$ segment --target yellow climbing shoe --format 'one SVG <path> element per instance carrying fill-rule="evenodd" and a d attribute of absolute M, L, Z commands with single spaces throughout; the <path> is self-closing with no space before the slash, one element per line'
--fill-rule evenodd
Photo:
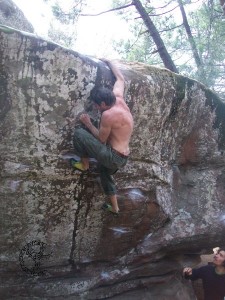
<path fill-rule="evenodd" d="M 86 170 L 83 165 L 82 162 L 78 161 L 74 160 L 76 159 L 71 158 L 70 161 L 70 163 L 72 167 L 73 168 L 83 172 L 86 171 Z"/>

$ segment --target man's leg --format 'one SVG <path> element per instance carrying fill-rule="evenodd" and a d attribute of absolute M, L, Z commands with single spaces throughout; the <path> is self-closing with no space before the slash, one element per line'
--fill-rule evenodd
<path fill-rule="evenodd" d="M 112 206 L 112 211 L 118 213 L 119 211 L 118 203 L 117 198 L 117 196 L 116 195 L 113 195 L 109 196 Z"/>
<path fill-rule="evenodd" d="M 78 128 L 80 129 L 75 129 L 73 139 L 74 151 L 80 158 L 81 156 L 81 161 L 80 163 L 85 170 L 89 168 L 89 157 L 94 158 L 98 161 L 103 163 L 110 164 L 110 160 L 107 156 L 107 149 L 106 145 L 103 144 L 90 133 L 85 130 L 86 129 Z"/>
<path fill-rule="evenodd" d="M 88 149 L 88 144 L 92 141 L 90 140 L 95 139 L 92 135 L 85 130 L 83 129 L 75 129 L 74 134 L 73 140 L 74 150 L 77 155 L 81 158 L 81 162 L 75 162 L 72 164 L 74 168 L 76 168 L 82 171 L 90 169 L 89 168 L 89 157 L 92 156 L 89 152 Z"/>
<path fill-rule="evenodd" d="M 84 170 L 88 170 L 89 168 L 89 158 L 81 157 L 81 160 Z"/>
<path fill-rule="evenodd" d="M 121 167 L 126 164 L 126 160 L 112 153 L 112 151 L 99 141 L 91 134 L 85 130 L 80 128 L 75 130 L 74 135 L 74 141 L 73 139 L 75 153 L 81 157 L 81 163 L 84 170 L 86 170 L 89 166 L 89 157 L 95 158 L 100 164 L 100 174 L 101 182 L 103 189 L 105 193 L 109 198 L 111 202 L 112 206 L 112 212 L 118 212 L 119 210 L 117 200 L 116 192 L 116 188 L 115 184 L 111 175 L 115 173 L 118 169 L 117 165 L 121 165 Z"/>
<path fill-rule="evenodd" d="M 115 182 L 114 181 L 112 177 L 112 173 L 113 174 L 117 171 L 116 167 L 115 169 L 111 169 L 107 168 L 102 165 L 100 165 L 100 176 L 101 182 L 104 192 L 109 198 L 112 205 L 112 212 L 113 212 L 117 213 L 119 210 L 117 199 Z"/>

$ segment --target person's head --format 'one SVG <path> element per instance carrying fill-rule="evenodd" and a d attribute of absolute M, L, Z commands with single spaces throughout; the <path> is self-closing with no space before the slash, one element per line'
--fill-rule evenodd
<path fill-rule="evenodd" d="M 98 109 L 101 111 L 107 110 L 108 109 L 115 104 L 116 100 L 116 98 L 114 94 L 110 89 L 103 87 L 95 87 L 91 90 L 90 95 L 91 102 L 92 100 Z"/>
<path fill-rule="evenodd" d="M 225 250 L 219 248 L 217 252 L 215 252 L 213 259 L 213 263 L 217 266 L 221 266 L 225 267 Z"/>

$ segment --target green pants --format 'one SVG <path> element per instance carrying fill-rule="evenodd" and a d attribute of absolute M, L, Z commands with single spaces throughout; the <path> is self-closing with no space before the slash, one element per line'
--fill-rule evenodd
<path fill-rule="evenodd" d="M 128 157 L 121 155 L 113 150 L 109 145 L 103 144 L 90 133 L 83 128 L 75 129 L 73 139 L 74 151 L 79 157 L 88 158 L 94 158 L 99 162 L 100 175 L 101 183 L 105 194 L 109 196 L 116 194 L 116 188 L 115 183 L 111 175 L 115 173 L 118 169 L 125 166 L 127 162 Z"/>

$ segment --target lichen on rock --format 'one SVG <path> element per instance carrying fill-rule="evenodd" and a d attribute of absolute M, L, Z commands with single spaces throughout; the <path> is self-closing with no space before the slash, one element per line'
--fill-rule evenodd
<path fill-rule="evenodd" d="M 1 222 L 0 249 L 3 272 L 7 274 L 2 285 L 5 297 L 11 297 L 12 293 L 21 296 L 39 299 L 64 296 L 73 299 L 97 299 L 111 297 L 115 299 L 137 299 L 141 296 L 159 300 L 168 297 L 177 299 L 193 299 L 193 292 L 190 286 L 182 281 L 181 270 L 187 261 L 193 264 L 197 262 L 200 253 L 216 246 L 225 244 L 224 234 L 225 194 L 224 180 L 225 168 L 224 140 L 225 132 L 225 105 L 217 96 L 200 83 L 167 70 L 136 63 L 119 62 L 119 66 L 126 79 L 126 101 L 134 117 L 135 127 L 130 146 L 131 153 L 128 164 L 115 175 L 121 214 L 118 219 L 100 210 L 104 198 L 98 177 L 92 174 L 81 174 L 70 169 L 67 156 L 62 155 L 62 150 L 72 147 L 73 128 L 68 127 L 66 117 L 78 116 L 85 108 L 98 122 L 98 117 L 89 100 L 90 91 L 96 85 L 113 86 L 114 79 L 110 71 L 102 62 L 35 37 L 16 31 L 10 34 L 0 29 L 0 121 L 1 125 L 0 138 L 0 190 Z M 43 257 L 41 264 L 46 272 L 42 277 L 25 277 L 18 261 L 22 249 L 35 240 L 43 242 L 42 251 L 46 251 L 46 256 L 33 256 L 27 267 L 32 268 L 36 259 Z"/>

